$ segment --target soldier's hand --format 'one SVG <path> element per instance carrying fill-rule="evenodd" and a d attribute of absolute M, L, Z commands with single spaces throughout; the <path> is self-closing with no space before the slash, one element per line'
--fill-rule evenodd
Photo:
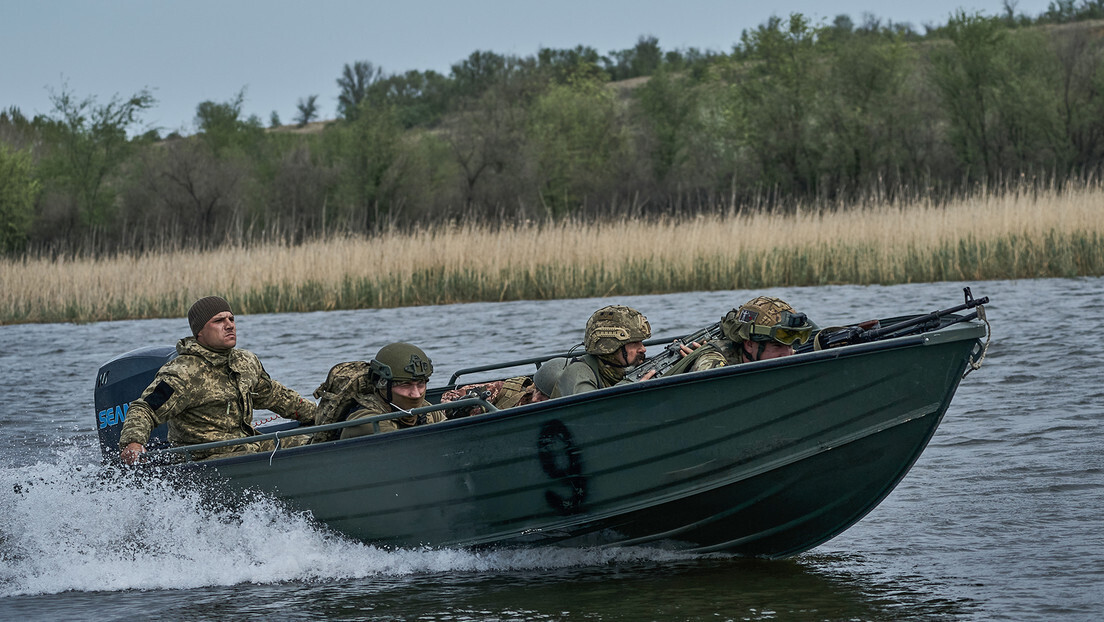
<path fill-rule="evenodd" d="M 680 352 L 683 358 L 684 357 L 692 353 L 692 351 L 700 347 L 700 344 L 697 342 L 690 342 L 692 343 L 688 346 L 684 344 L 680 344 Z"/>
<path fill-rule="evenodd" d="M 130 465 L 136 464 L 140 461 L 141 457 L 146 451 L 144 446 L 136 442 L 134 443 L 129 443 L 120 453 L 120 458 L 123 463 Z"/>
<path fill-rule="evenodd" d="M 640 379 L 640 381 L 648 380 L 655 377 L 657 373 L 657 370 L 653 369 L 645 373 Z"/>

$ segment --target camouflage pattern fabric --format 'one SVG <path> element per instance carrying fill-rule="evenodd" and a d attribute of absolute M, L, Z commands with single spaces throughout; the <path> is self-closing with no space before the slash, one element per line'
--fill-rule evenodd
<path fill-rule="evenodd" d="M 590 355 L 606 355 L 614 353 L 626 344 L 645 340 L 651 337 L 650 324 L 645 316 L 635 309 L 621 305 L 609 305 L 594 312 L 587 322 L 584 332 L 584 350 Z"/>
<path fill-rule="evenodd" d="M 667 376 L 688 372 L 705 370 L 745 362 L 742 349 L 739 342 L 721 338 L 708 341 L 686 356 L 662 375 Z"/>
<path fill-rule="evenodd" d="M 725 337 L 730 340 L 735 341 L 748 340 L 751 336 L 748 325 L 752 324 L 762 326 L 771 327 L 781 322 L 783 311 L 795 312 L 793 308 L 787 303 L 778 298 L 769 296 L 760 296 L 730 311 L 722 319 L 722 330 Z"/>
<path fill-rule="evenodd" d="M 520 376 L 487 383 L 465 385 L 445 392 L 441 398 L 441 402 L 450 402 L 465 398 L 472 390 L 481 394 L 490 393 L 485 399 L 499 409 L 504 409 L 541 401 L 549 398 L 536 388 L 533 378 L 529 376 Z M 484 407 L 474 406 L 464 410 L 453 417 L 472 416 L 484 413 Z"/>
<path fill-rule="evenodd" d="M 340 435 L 341 439 L 353 438 L 377 433 L 374 427 L 378 426 L 378 433 L 385 433 L 425 424 L 437 423 L 446 420 L 442 411 L 434 411 L 421 415 L 406 415 L 393 419 L 343 428 Z M 356 400 L 359 407 L 347 417 L 347 420 L 354 420 L 392 412 L 397 412 L 378 393 L 374 392 L 369 395 L 357 395 Z M 423 399 L 417 407 L 430 406 L 429 402 Z"/>
<path fill-rule="evenodd" d="M 733 365 L 745 362 L 743 351 L 739 343 L 728 339 L 717 339 L 709 342 L 700 349 L 708 347 L 694 362 L 689 371 L 697 371 L 716 368 L 728 365 Z"/>
<path fill-rule="evenodd" d="M 177 446 L 249 437 L 259 434 L 252 426 L 254 407 L 268 409 L 282 416 L 308 424 L 314 423 L 316 406 L 294 391 L 271 379 L 256 356 L 249 351 L 238 349 L 219 352 L 203 347 L 191 336 L 177 343 L 178 357 L 163 366 L 139 399 L 130 404 L 120 437 L 120 450 L 132 443 L 147 444 L 152 429 L 168 421 L 168 441 Z M 250 443 L 195 453 L 192 457 L 196 459 L 271 449 L 272 443 Z M 295 437 L 289 437 L 281 446 L 296 445 Z"/>
<path fill-rule="evenodd" d="M 343 421 L 348 414 L 358 406 L 356 395 L 369 395 L 374 391 L 370 379 L 370 363 L 363 361 L 340 362 L 331 368 L 326 379 L 313 393 L 318 402 L 316 424 L 321 425 Z M 319 443 L 339 439 L 342 430 L 330 430 L 314 433 L 311 443 Z"/>

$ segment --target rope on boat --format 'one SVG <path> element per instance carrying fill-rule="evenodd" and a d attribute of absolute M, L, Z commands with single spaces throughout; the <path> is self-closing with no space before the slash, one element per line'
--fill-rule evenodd
<path fill-rule="evenodd" d="M 991 339 L 991 325 L 987 319 L 985 309 L 983 305 L 976 306 L 977 317 L 986 325 L 986 340 L 981 349 L 980 355 L 976 359 L 972 359 L 967 370 L 963 374 L 963 378 L 973 371 L 980 369 L 987 352 Z"/>
<path fill-rule="evenodd" d="M 269 466 L 271 467 L 274 456 L 277 451 L 280 447 L 279 431 L 274 431 L 274 448 L 270 455 L 269 460 Z"/>

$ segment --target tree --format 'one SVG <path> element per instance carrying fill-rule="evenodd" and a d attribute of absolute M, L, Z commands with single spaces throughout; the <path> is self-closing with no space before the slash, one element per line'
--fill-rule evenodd
<path fill-rule="evenodd" d="M 482 209 L 485 214 L 491 214 L 503 204 L 525 192 L 524 184 L 511 183 L 520 174 L 524 136 L 525 112 L 504 88 L 496 87 L 487 91 L 475 106 L 461 114 L 454 115 L 442 128 L 441 136 L 450 149 L 462 180 L 464 207 L 470 210 Z"/>
<path fill-rule="evenodd" d="M 633 92 L 642 115 L 641 122 L 648 130 L 650 157 L 655 180 L 662 185 L 671 173 L 681 177 L 684 171 L 676 171 L 679 160 L 685 156 L 683 140 L 688 126 L 696 109 L 693 90 L 688 87 L 686 79 L 673 75 L 666 71 L 661 71 Z"/>
<path fill-rule="evenodd" d="M 1056 163 L 1057 138 L 1061 135 L 1058 94 L 1063 88 L 1054 78 L 1064 73 L 1053 52 L 1046 47 L 1040 33 L 1009 30 L 999 19 L 959 11 L 949 22 L 945 30 L 953 45 L 940 48 L 933 56 L 934 76 L 949 121 L 951 145 L 972 179 L 996 179 L 1003 174 L 1023 172 L 1032 169 L 1053 169 Z"/>
<path fill-rule="evenodd" d="M 115 97 L 105 105 L 97 105 L 94 97 L 79 99 L 64 88 L 60 93 L 50 93 L 55 113 L 44 123 L 44 132 L 52 146 L 49 155 L 42 162 L 43 179 L 51 179 L 49 190 L 66 195 L 76 210 L 63 226 L 71 230 L 80 225 L 86 230 L 107 225 L 115 202 L 115 195 L 108 182 L 131 152 L 133 146 L 127 135 L 127 130 L 138 122 L 140 112 L 152 106 L 156 100 L 145 90 L 125 99 Z"/>
<path fill-rule="evenodd" d="M 746 132 L 745 144 L 755 154 L 760 168 L 758 181 L 764 186 L 803 194 L 815 192 L 819 155 L 813 150 L 816 121 L 815 109 L 822 85 L 824 68 L 815 55 L 814 47 L 819 31 L 811 26 L 804 16 L 794 13 L 785 24 L 779 17 L 772 17 L 755 31 L 742 33 L 741 51 L 751 62 L 745 76 L 738 79 L 736 86 L 735 117 Z"/>
<path fill-rule="evenodd" d="M 919 146 L 917 135 L 926 131 L 930 124 L 923 123 L 920 112 L 930 99 L 918 96 L 913 72 L 916 65 L 915 54 L 902 37 L 887 30 L 853 30 L 840 26 L 838 18 L 830 44 L 822 46 L 824 64 L 828 69 L 817 107 L 821 130 L 811 137 L 822 156 L 819 166 L 824 184 L 821 196 L 836 197 L 887 182 L 896 188 L 907 177 L 932 167 L 928 152 Z M 938 109 L 929 105 L 928 112 L 937 115 Z"/>
<path fill-rule="evenodd" d="M 202 135 L 202 139 L 216 155 L 222 155 L 229 149 L 246 149 L 257 141 L 263 134 L 261 121 L 255 115 L 243 120 L 241 116 L 245 97 L 244 87 L 232 99 L 225 102 L 204 101 L 197 105 L 196 123 Z"/>
<path fill-rule="evenodd" d="M 155 236 L 166 231 L 175 233 L 169 238 L 175 243 L 194 244 L 201 247 L 212 247 L 228 240 L 227 228 L 237 215 L 243 202 L 243 189 L 246 179 L 245 163 L 236 159 L 222 160 L 203 142 L 190 139 L 168 141 L 158 149 L 145 151 L 140 172 L 136 177 L 141 187 L 134 200 L 125 204 L 126 218 L 138 225 L 137 229 Z M 141 240 L 151 243 L 165 240 Z"/>
<path fill-rule="evenodd" d="M 357 61 L 352 65 L 346 64 L 341 75 L 337 81 L 340 92 L 338 98 L 338 115 L 348 121 L 355 120 L 361 104 L 366 99 L 370 86 L 382 77 L 382 69 L 374 66 L 371 62 L 363 61 Z"/>
<path fill-rule="evenodd" d="M 374 107 L 388 106 L 393 107 L 402 124 L 406 128 L 430 124 L 439 120 L 446 110 L 448 99 L 449 80 L 444 76 L 434 71 L 421 72 L 412 70 L 402 74 L 396 74 L 379 79 L 369 86 L 366 97 Z"/>
<path fill-rule="evenodd" d="M 11 150 L 0 142 L 0 251 L 5 253 L 23 250 L 33 217 L 34 202 L 42 185 L 34 177 L 30 154 L 26 151 Z"/>
<path fill-rule="evenodd" d="M 565 84 L 573 81 L 596 80 L 604 82 L 609 80 L 609 76 L 599 67 L 601 58 L 595 48 L 580 45 L 573 49 L 566 49 L 560 50 L 548 48 L 541 48 L 537 55 L 539 69 L 549 74 L 554 83 Z"/>
<path fill-rule="evenodd" d="M 1059 94 L 1058 110 L 1069 151 L 1068 166 L 1072 169 L 1094 167 L 1104 160 L 1104 45 L 1095 33 L 1087 29 L 1079 29 L 1054 38 L 1052 44 L 1055 50 L 1060 69 L 1056 74 L 1059 84 L 1056 90 Z"/>
<path fill-rule="evenodd" d="M 599 197 L 609 199 L 613 197 L 619 175 L 618 165 L 627 143 L 620 124 L 614 95 L 600 83 L 593 80 L 565 85 L 554 85 L 536 101 L 532 111 L 529 133 L 533 149 L 538 152 L 538 163 L 542 178 L 540 189 L 542 201 L 549 215 L 557 217 L 576 211 L 588 202 L 601 204 Z"/>
<path fill-rule="evenodd" d="M 663 54 L 656 37 L 652 36 L 641 36 L 636 45 L 632 48 L 609 53 L 612 58 L 604 59 L 606 70 L 613 80 L 623 80 L 642 76 L 653 75 L 663 63 Z"/>
<path fill-rule="evenodd" d="M 297 107 L 298 114 L 294 117 L 298 127 L 303 127 L 309 123 L 318 116 L 317 99 L 319 95 L 309 95 L 306 99 L 300 98 Z"/>
<path fill-rule="evenodd" d="M 323 133 L 322 140 L 329 162 L 336 168 L 337 182 L 336 194 L 338 202 L 334 219 L 327 215 L 327 223 L 337 220 L 338 224 L 355 231 L 375 230 L 393 223 L 398 214 L 395 210 L 399 203 L 395 194 L 402 168 L 400 161 L 403 153 L 402 127 L 393 108 L 372 106 L 370 100 L 364 100 L 354 115 L 355 120 L 343 125 L 338 131 Z"/>
<path fill-rule="evenodd" d="M 476 99 L 498 82 L 504 80 L 509 71 L 511 63 L 506 57 L 489 51 L 482 51 L 476 50 L 466 59 L 451 66 L 451 75 L 456 94 L 461 97 Z"/>

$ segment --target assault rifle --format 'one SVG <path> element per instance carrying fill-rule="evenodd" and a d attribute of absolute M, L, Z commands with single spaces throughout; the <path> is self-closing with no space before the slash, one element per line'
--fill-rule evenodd
<path fill-rule="evenodd" d="M 943 317 L 968 309 L 979 308 L 981 314 L 985 313 L 983 305 L 989 302 L 989 297 L 974 299 L 969 287 L 964 287 L 965 304 L 919 316 L 884 327 L 879 326 L 877 321 L 865 322 L 855 325 L 836 328 L 827 328 L 819 332 L 814 340 L 817 349 L 821 350 L 903 336 L 914 333 L 921 333 L 938 328 L 943 324 Z M 976 319 L 979 315 L 979 310 L 952 320 L 945 325 Z"/>
<path fill-rule="evenodd" d="M 487 390 L 480 386 L 475 386 L 467 391 L 460 399 L 474 398 L 489 401 L 492 395 L 491 391 Z M 445 417 L 449 420 L 469 416 L 472 410 L 479 407 L 467 406 L 443 410 Z"/>
<path fill-rule="evenodd" d="M 700 329 L 689 335 L 676 339 L 671 343 L 665 345 L 662 351 L 644 361 L 625 375 L 625 379 L 632 381 L 638 381 L 650 371 L 656 370 L 655 377 L 661 376 L 677 364 L 684 356 L 681 350 L 684 344 L 690 344 L 695 342 L 702 344 L 709 340 L 718 338 L 722 336 L 720 321 Z"/>

